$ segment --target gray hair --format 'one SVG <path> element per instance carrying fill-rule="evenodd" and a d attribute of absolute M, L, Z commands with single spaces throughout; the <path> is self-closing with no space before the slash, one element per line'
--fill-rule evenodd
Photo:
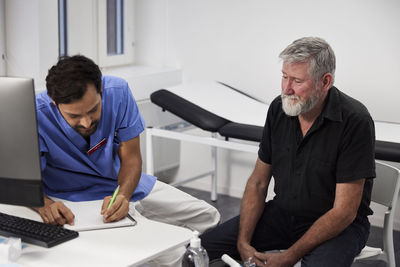
<path fill-rule="evenodd" d="M 315 82 L 317 82 L 321 79 L 323 75 L 327 73 L 331 73 L 333 77 L 332 82 L 332 86 L 334 81 L 336 64 L 335 54 L 330 46 L 324 39 L 316 37 L 304 37 L 296 40 L 282 51 L 279 56 L 284 62 L 290 63 L 309 62 L 309 73 Z"/>

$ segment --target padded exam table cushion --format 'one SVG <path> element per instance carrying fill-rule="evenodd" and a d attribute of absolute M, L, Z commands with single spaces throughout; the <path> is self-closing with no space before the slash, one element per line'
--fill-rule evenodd
<path fill-rule="evenodd" d="M 400 144 L 398 143 L 382 141 L 376 140 L 375 147 L 375 158 L 379 160 L 382 160 L 396 162 L 400 162 Z"/>
<path fill-rule="evenodd" d="M 221 127 L 229 122 L 229 121 L 204 109 L 165 89 L 161 89 L 151 94 L 150 98 L 152 102 L 156 104 L 166 110 L 200 128 L 207 131 L 213 132 L 217 132 Z"/>

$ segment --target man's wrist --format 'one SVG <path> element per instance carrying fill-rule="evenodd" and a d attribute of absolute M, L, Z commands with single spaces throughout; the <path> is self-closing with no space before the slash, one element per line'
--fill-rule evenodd
<path fill-rule="evenodd" d="M 50 204 L 54 203 L 54 201 L 46 196 L 44 196 L 44 205 L 40 207 L 30 207 L 34 210 L 38 212 L 39 212 L 39 210 L 46 207 L 47 206 L 52 205 Z"/>
<path fill-rule="evenodd" d="M 293 265 L 299 261 L 300 258 L 301 260 L 301 256 L 300 256 L 295 253 L 289 248 L 289 249 L 282 252 L 281 254 L 284 259 L 285 263 Z"/>
<path fill-rule="evenodd" d="M 246 242 L 248 241 L 238 239 L 237 244 L 237 248 L 239 252 L 242 250 L 249 249 L 247 248 L 251 247 L 250 242 Z"/>
<path fill-rule="evenodd" d="M 125 200 L 125 201 L 129 202 L 130 198 L 131 197 L 126 196 L 126 194 L 118 194 L 118 195 L 123 197 Z"/>
<path fill-rule="evenodd" d="M 130 198 L 131 200 L 132 194 L 129 193 L 125 191 L 120 189 L 119 194 L 118 192 L 118 196 L 122 196 L 124 198 L 129 202 Z"/>
<path fill-rule="evenodd" d="M 125 183 L 121 181 L 119 181 L 120 188 L 119 189 L 118 196 L 122 196 L 129 202 L 133 195 L 136 188 L 135 186 L 129 183 Z"/>

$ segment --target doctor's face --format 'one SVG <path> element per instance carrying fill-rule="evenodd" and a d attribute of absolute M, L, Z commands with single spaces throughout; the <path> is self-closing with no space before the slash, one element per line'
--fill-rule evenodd
<path fill-rule="evenodd" d="M 58 108 L 60 112 L 69 125 L 82 136 L 86 138 L 93 134 L 96 130 L 100 120 L 102 107 L 101 94 L 97 92 L 96 87 L 92 84 L 87 84 L 87 90 L 83 97 L 80 99 L 67 104 L 59 104 Z"/>

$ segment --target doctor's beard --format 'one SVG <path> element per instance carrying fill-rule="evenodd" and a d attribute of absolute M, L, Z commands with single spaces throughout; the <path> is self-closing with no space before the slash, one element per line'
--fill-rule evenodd
<path fill-rule="evenodd" d="M 99 122 L 100 121 L 96 120 L 92 122 L 89 129 L 86 128 L 80 125 L 77 125 L 73 127 L 74 130 L 79 133 L 82 137 L 86 138 L 93 134 L 97 129 Z"/>

